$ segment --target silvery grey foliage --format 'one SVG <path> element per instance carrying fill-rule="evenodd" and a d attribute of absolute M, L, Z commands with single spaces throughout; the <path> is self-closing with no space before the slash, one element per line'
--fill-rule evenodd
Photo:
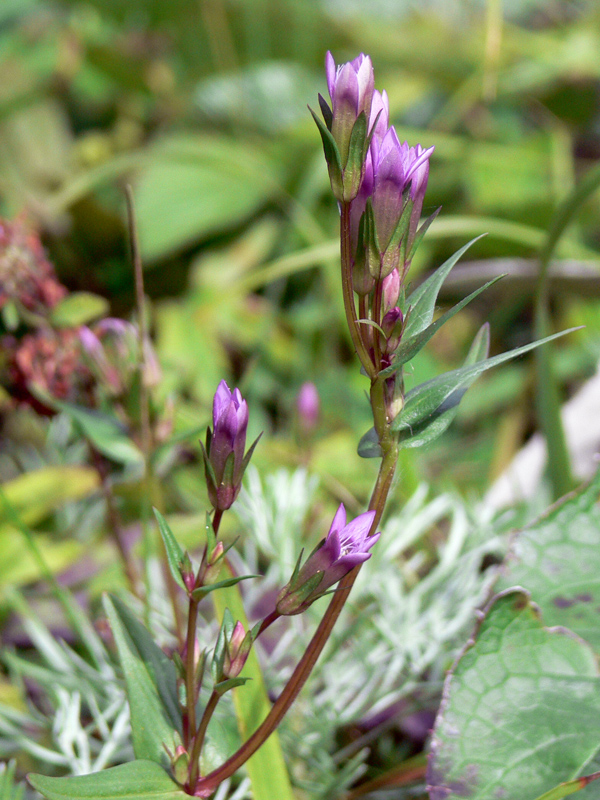
<path fill-rule="evenodd" d="M 381 537 L 372 551 L 372 558 L 363 565 L 341 619 L 310 680 L 310 687 L 301 694 L 280 732 L 296 779 L 314 798 L 338 796 L 360 773 L 367 748 L 357 746 L 349 765 L 349 781 L 341 781 L 335 750 L 335 733 L 341 727 L 382 716 L 397 703 L 418 690 L 431 696 L 441 685 L 445 670 L 473 625 L 476 609 L 484 602 L 494 578 L 494 571 L 481 569 L 485 556 L 503 554 L 507 539 L 484 508 L 471 507 L 456 494 L 446 493 L 429 500 L 427 487 L 422 484 L 399 513 L 383 521 Z M 302 546 L 313 547 L 318 537 L 313 534 L 306 545 L 303 528 L 310 513 L 318 481 L 301 468 L 292 473 L 281 470 L 263 479 L 250 467 L 236 509 L 245 531 L 239 546 L 247 570 L 258 572 L 261 559 L 268 563 L 265 581 L 250 582 L 243 588 L 250 608 L 285 582 Z M 273 694 L 277 694 L 291 673 L 324 609 L 325 597 L 300 617 L 286 618 L 280 625 L 265 661 L 266 678 Z M 431 537 L 434 530 L 443 530 L 444 536 Z"/>
<path fill-rule="evenodd" d="M 10 651 L 5 651 L 3 659 L 15 685 L 22 685 L 26 679 L 35 688 L 36 706 L 32 702 L 25 713 L 0 704 L 0 757 L 5 758 L 23 750 L 47 768 L 52 767 L 77 775 L 99 771 L 107 766 L 133 758 L 129 712 L 123 688 L 117 676 L 113 661 L 102 640 L 90 626 L 87 631 L 88 644 L 94 648 L 95 664 L 87 662 L 64 641 L 58 641 L 19 596 L 13 594 L 12 601 L 22 620 L 23 627 L 38 655 L 38 661 L 27 660 Z"/>

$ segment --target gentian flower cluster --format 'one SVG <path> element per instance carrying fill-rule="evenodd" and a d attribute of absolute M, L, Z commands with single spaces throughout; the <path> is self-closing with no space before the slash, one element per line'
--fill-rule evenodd
<path fill-rule="evenodd" d="M 326 76 L 332 107 L 319 95 L 323 121 L 315 117 L 321 134 L 333 191 L 340 204 L 342 219 L 342 280 L 345 286 L 345 306 L 357 352 L 365 369 L 372 379 L 392 363 L 394 353 L 400 344 L 405 318 L 403 306 L 405 277 L 414 251 L 431 218 L 418 230 L 429 173 L 429 159 L 434 149 L 401 143 L 394 128 L 389 123 L 389 105 L 387 93 L 375 90 L 371 60 L 365 54 L 337 68 L 329 52 L 326 58 Z M 392 408 L 398 389 L 389 381 L 387 403 Z"/>

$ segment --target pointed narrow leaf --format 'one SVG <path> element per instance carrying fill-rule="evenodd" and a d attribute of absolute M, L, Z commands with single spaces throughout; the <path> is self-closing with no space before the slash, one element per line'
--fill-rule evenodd
<path fill-rule="evenodd" d="M 432 223 L 440 213 L 442 207 L 440 206 L 425 220 L 418 229 L 414 238 L 408 258 L 409 262 L 413 258 L 419 245 L 424 237 L 427 231 Z"/>
<path fill-rule="evenodd" d="M 133 745 L 136 757 L 153 761 L 160 765 L 169 766 L 169 761 L 164 745 L 173 751 L 175 742 L 178 736 L 173 726 L 168 720 L 160 699 L 158 691 L 142 658 L 113 603 L 105 594 L 103 602 L 112 630 L 125 678 L 127 694 L 130 708 Z"/>
<path fill-rule="evenodd" d="M 483 236 L 478 236 L 473 239 L 455 253 L 426 280 L 411 293 L 406 302 L 407 311 L 406 316 L 405 336 L 413 336 L 419 333 L 432 322 L 436 303 L 440 288 L 453 267 L 466 251 Z"/>
<path fill-rule="evenodd" d="M 341 157 L 336 143 L 331 133 L 327 127 L 309 107 L 309 110 L 318 127 L 322 140 L 324 150 L 325 158 L 329 167 L 334 169 L 338 173 L 341 181 L 342 169 Z"/>
<path fill-rule="evenodd" d="M 234 628 L 234 623 L 232 615 L 228 608 L 224 608 L 222 621 L 214 650 L 211 666 L 211 674 L 216 684 L 222 675 L 222 673 L 227 643 L 230 639 Z"/>
<path fill-rule="evenodd" d="M 217 693 L 221 695 L 234 688 L 245 685 L 252 678 L 244 677 L 237 677 L 224 680 L 216 684 L 214 688 Z"/>
<path fill-rule="evenodd" d="M 501 275 L 489 281 L 481 287 L 473 292 L 450 309 L 424 329 L 418 333 L 407 338 L 403 337 L 399 347 L 394 355 L 393 366 L 398 368 L 412 359 L 427 343 L 444 324 L 460 311 L 481 293 L 501 279 L 505 275 Z"/>
<path fill-rule="evenodd" d="M 169 776 L 162 768 L 152 761 L 144 760 L 138 760 L 85 776 L 67 777 L 50 777 L 34 774 L 28 776 L 29 783 L 49 800 L 185 800 L 189 797 Z"/>
<path fill-rule="evenodd" d="M 181 573 L 181 567 L 184 558 L 184 554 L 166 521 L 160 512 L 154 507 L 154 512 L 165 548 L 169 568 L 174 579 L 182 589 L 186 590 Z"/>
<path fill-rule="evenodd" d="M 560 800 L 581 790 L 591 783 L 591 782 L 600 778 L 600 772 L 592 775 L 586 776 L 570 781 L 563 783 L 551 790 L 538 797 L 536 800 Z"/>
<path fill-rule="evenodd" d="M 407 394 L 405 405 L 392 424 L 392 429 L 398 431 L 405 430 L 409 431 L 435 414 L 438 415 L 458 405 L 469 385 L 485 371 L 489 369 L 526 353 L 541 345 L 579 329 L 572 328 L 469 366 L 460 368 L 444 374 L 417 386 Z"/>
<path fill-rule="evenodd" d="M 193 590 L 192 595 L 194 599 L 199 600 L 215 590 L 232 586 L 244 580 L 252 578 L 261 577 L 258 575 L 245 575 L 226 579 L 210 585 L 203 586 Z"/>
<path fill-rule="evenodd" d="M 177 687 L 177 676 L 174 663 L 156 643 L 147 629 L 134 615 L 124 603 L 115 596 L 111 596 L 111 601 L 120 620 L 129 635 L 139 654 L 157 691 L 163 707 L 176 730 L 181 731 L 182 722 Z"/>
<path fill-rule="evenodd" d="M 458 410 L 458 404 L 428 419 L 411 430 L 410 434 L 401 437 L 399 444 L 403 448 L 414 448 L 423 446 L 433 441 L 445 432 L 454 419 Z M 487 358 L 489 350 L 489 325 L 485 323 L 476 336 L 469 350 L 464 366 L 474 364 Z"/>

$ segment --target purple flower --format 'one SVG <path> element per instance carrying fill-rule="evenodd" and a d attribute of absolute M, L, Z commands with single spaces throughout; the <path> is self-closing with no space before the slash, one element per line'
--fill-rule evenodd
<path fill-rule="evenodd" d="M 305 563 L 294 575 L 287 585 L 280 593 L 277 603 L 277 611 L 284 616 L 300 613 L 355 567 L 367 560 L 371 555 L 368 551 L 380 537 L 380 533 L 369 535 L 376 511 L 365 512 L 346 525 L 346 511 L 344 505 L 340 504 L 326 539 L 314 550 Z"/>
<path fill-rule="evenodd" d="M 429 164 L 428 160 L 434 148 L 424 149 L 419 145 L 410 148 L 407 142 L 400 143 L 394 128 L 390 128 L 381 141 L 374 137 L 371 146 L 371 155 L 373 163 L 373 187 L 372 198 L 374 217 L 380 251 L 382 255 L 382 266 L 380 277 L 385 277 L 395 268 L 399 268 L 399 241 L 383 261 L 383 256 L 391 242 L 404 208 L 406 193 L 413 204 L 409 223 L 407 248 L 409 251 L 413 240 L 421 213 L 428 178 Z"/>
<path fill-rule="evenodd" d="M 332 54 L 328 51 L 325 64 L 328 88 L 332 103 L 332 117 L 331 132 L 338 146 L 344 167 L 348 156 L 348 147 L 351 133 L 357 118 L 363 111 L 369 120 L 374 89 L 374 76 L 372 64 L 369 57 L 361 54 L 352 61 L 336 67 Z"/>

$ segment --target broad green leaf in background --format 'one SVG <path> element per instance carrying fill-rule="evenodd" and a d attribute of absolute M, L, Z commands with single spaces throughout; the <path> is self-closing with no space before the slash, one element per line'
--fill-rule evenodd
<path fill-rule="evenodd" d="M 134 192 L 141 250 L 145 261 L 155 261 L 195 242 L 202 238 L 236 225 L 273 197 L 277 190 L 274 172 L 270 162 L 252 145 L 247 142 L 204 136 L 178 136 L 161 143 L 154 150 L 155 159 L 142 170 Z"/>
<path fill-rule="evenodd" d="M 544 628 L 536 607 L 524 591 L 516 589 L 498 595 L 489 606 L 477 632 L 446 678 L 443 698 L 434 729 L 428 770 L 429 800 L 451 800 L 468 797 L 472 800 L 487 800 L 503 797 L 513 800 L 530 800 L 579 775 L 600 748 L 600 674 L 592 648 L 567 630 Z"/>
<path fill-rule="evenodd" d="M 500 590 L 517 584 L 530 592 L 533 601 L 540 607 L 545 624 L 566 626 L 584 638 L 600 654 L 600 509 L 598 501 L 600 490 L 600 471 L 590 484 L 556 504 L 542 517 L 523 530 L 516 533 L 498 585 Z"/>
<path fill-rule="evenodd" d="M 146 665 L 143 655 L 131 636 L 120 614 L 119 609 L 108 596 L 104 596 L 103 601 L 114 637 L 125 678 L 128 699 L 130 707 L 133 744 L 136 757 L 153 761 L 160 765 L 169 766 L 169 760 L 165 746 L 173 753 L 179 738 L 173 724 L 168 720 L 153 674 L 156 668 L 161 669 L 160 658 Z"/>
<path fill-rule="evenodd" d="M 0 500 L 0 527 L 11 519 L 10 506 L 25 525 L 34 525 L 40 522 L 49 514 L 67 502 L 78 500 L 94 492 L 100 486 L 97 471 L 89 467 L 65 465 L 67 466 L 49 466 L 27 472 L 2 484 L 2 492 L 6 499 L 8 506 Z"/>
<path fill-rule="evenodd" d="M 144 760 L 138 760 L 89 775 L 72 777 L 48 777 L 36 774 L 27 776 L 29 783 L 49 800 L 184 800 L 189 797 L 167 774 L 162 768 L 152 761 Z"/>
<path fill-rule="evenodd" d="M 277 731 L 275 731 L 249 760 L 246 765 L 251 782 L 254 800 L 290 800 L 294 798 Z M 254 649 L 252 649 L 242 672 L 242 677 L 251 679 L 247 684 L 233 690 L 233 695 L 239 729 L 243 740 L 247 739 L 264 719 L 271 708 L 259 663 Z M 212 593 L 213 602 L 219 619 L 223 619 L 225 608 L 229 609 L 235 621 L 241 621 L 245 629 L 249 628 L 238 586 L 234 586 Z"/>

